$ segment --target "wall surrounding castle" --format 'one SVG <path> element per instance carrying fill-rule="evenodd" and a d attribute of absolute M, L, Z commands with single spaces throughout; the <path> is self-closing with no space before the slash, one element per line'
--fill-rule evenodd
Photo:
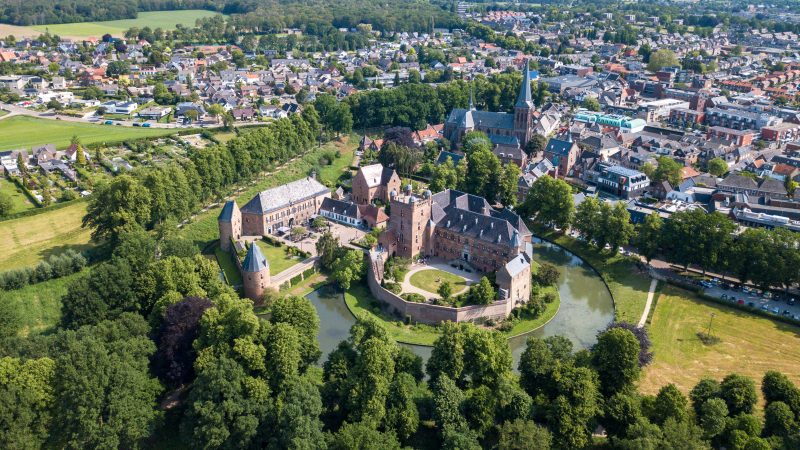
<path fill-rule="evenodd" d="M 457 322 L 472 321 L 480 319 L 501 319 L 507 317 L 511 309 L 508 300 L 500 300 L 488 305 L 474 305 L 457 308 L 423 303 L 409 302 L 397 295 L 387 290 L 380 285 L 380 279 L 382 264 L 374 258 L 375 254 L 371 252 L 364 255 L 367 259 L 367 280 L 368 286 L 373 296 L 384 304 L 387 310 L 398 313 L 403 318 L 410 317 L 412 321 L 428 324 L 438 324 L 446 321 Z"/>

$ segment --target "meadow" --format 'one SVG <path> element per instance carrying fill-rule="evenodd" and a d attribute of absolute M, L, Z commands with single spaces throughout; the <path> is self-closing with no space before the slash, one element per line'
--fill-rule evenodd
<path fill-rule="evenodd" d="M 86 202 L 78 201 L 67 206 L 38 214 L 0 222 L 0 233 L 3 237 L 0 241 L 0 271 L 8 270 L 26 266 L 32 266 L 51 255 L 60 253 L 70 248 L 79 251 L 84 250 L 92 246 L 89 242 L 91 230 L 81 228 L 82 219 L 86 212 Z"/>
<path fill-rule="evenodd" d="M 129 29 L 133 27 L 141 28 L 148 25 L 151 29 L 161 28 L 165 30 L 174 30 L 177 24 L 188 26 L 194 26 L 197 19 L 211 17 L 219 13 L 205 10 L 176 10 L 172 11 L 162 11 L 140 12 L 136 19 L 128 19 L 109 21 L 41 25 L 27 27 L 41 33 L 47 32 L 64 37 L 102 37 L 105 33 L 119 38 Z"/>
<path fill-rule="evenodd" d="M 8 292 L 0 292 L 0 302 L 9 302 L 16 306 L 12 309 L 17 312 L 22 326 L 19 333 L 23 336 L 45 333 L 55 328 L 61 317 L 61 298 L 67 293 L 68 287 L 72 282 L 88 273 L 90 269 L 86 268 L 82 272 L 36 284 L 27 286 L 21 289 Z"/>
<path fill-rule="evenodd" d="M 673 382 L 682 392 L 688 392 L 702 377 L 707 376 L 720 380 L 729 373 L 739 373 L 753 378 L 759 386 L 764 373 L 769 370 L 775 370 L 785 373 L 795 383 L 800 383 L 800 328 L 743 311 L 700 299 L 693 293 L 667 284 L 658 296 L 648 333 L 653 343 L 654 362 L 645 369 L 640 384 L 640 391 L 654 395 L 659 388 Z M 718 342 L 707 344 L 697 334 L 707 332 L 710 323 L 713 336 Z"/>
<path fill-rule="evenodd" d="M 139 138 L 162 136 L 175 133 L 175 129 L 149 129 L 115 126 L 53 120 L 22 116 L 16 116 L 0 121 L 0 151 L 16 149 L 27 149 L 35 145 L 53 144 L 62 149 L 68 147 L 73 135 L 78 136 L 84 145 L 101 142 L 109 143 Z"/>
<path fill-rule="evenodd" d="M 12 207 L 10 214 L 22 212 L 34 208 L 35 206 L 26 195 L 18 186 L 6 178 L 0 178 L 0 192 L 6 193 L 12 199 Z"/>

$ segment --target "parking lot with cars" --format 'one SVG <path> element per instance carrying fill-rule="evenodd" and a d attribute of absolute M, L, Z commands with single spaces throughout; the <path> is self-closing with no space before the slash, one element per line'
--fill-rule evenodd
<path fill-rule="evenodd" d="M 760 309 L 778 315 L 788 316 L 800 321 L 800 303 L 797 298 L 781 294 L 763 293 L 751 288 L 736 288 L 725 283 L 719 280 L 702 281 L 701 284 L 705 294 L 717 298 L 741 305 L 749 306 L 755 309 Z"/>

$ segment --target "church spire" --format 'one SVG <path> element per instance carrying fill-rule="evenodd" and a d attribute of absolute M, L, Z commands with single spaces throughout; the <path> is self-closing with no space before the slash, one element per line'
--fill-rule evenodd
<path fill-rule="evenodd" d="M 475 110 L 474 101 L 474 85 L 471 81 L 470 86 L 470 91 L 469 108 L 467 108 L 471 111 Z"/>
<path fill-rule="evenodd" d="M 533 106 L 531 88 L 530 84 L 531 82 L 530 76 L 529 61 L 526 57 L 524 68 L 522 85 L 516 102 L 515 107 L 522 108 L 532 108 Z"/>

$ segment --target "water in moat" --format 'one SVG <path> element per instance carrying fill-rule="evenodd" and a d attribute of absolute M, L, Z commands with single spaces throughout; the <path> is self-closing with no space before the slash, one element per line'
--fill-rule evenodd
<path fill-rule="evenodd" d="M 560 308 L 555 317 L 543 327 L 526 334 L 509 340 L 513 355 L 515 368 L 529 336 L 545 337 L 555 335 L 561 335 L 571 339 L 576 349 L 587 348 L 595 343 L 597 333 L 613 321 L 614 310 L 612 297 L 597 273 L 586 263 L 578 257 L 558 246 L 535 239 L 534 259 L 539 262 L 547 262 L 559 268 L 561 275 L 559 280 Z M 328 355 L 340 342 L 348 337 L 349 330 L 355 320 L 345 304 L 342 295 L 323 288 L 307 295 L 316 308 L 320 319 L 319 341 L 322 352 L 320 363 L 326 360 Z M 426 361 L 430 354 L 431 348 L 426 346 L 406 345 Z"/>

